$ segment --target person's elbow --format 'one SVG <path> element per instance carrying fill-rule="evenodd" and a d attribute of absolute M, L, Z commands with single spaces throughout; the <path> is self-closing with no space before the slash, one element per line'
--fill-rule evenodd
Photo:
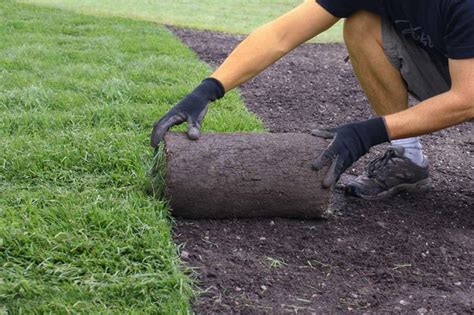
<path fill-rule="evenodd" d="M 280 27 L 274 23 L 269 23 L 258 28 L 253 32 L 249 35 L 254 38 L 260 45 L 263 44 L 268 49 L 280 57 L 285 55 L 290 52 L 293 48 L 289 40 L 288 36 L 288 32 Z"/>
<path fill-rule="evenodd" d="M 462 122 L 470 121 L 474 120 L 474 87 L 471 89 L 451 89 L 449 93 L 451 94 L 451 100 L 455 105 L 456 110 Z"/>
<path fill-rule="evenodd" d="M 468 110 L 469 112 L 467 121 L 473 121 L 474 119 L 474 95 L 473 95 L 469 98 L 468 103 Z"/>

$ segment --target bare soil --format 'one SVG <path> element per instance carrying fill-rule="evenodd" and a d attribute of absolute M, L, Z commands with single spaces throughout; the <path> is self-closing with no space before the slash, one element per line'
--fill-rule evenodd
<path fill-rule="evenodd" d="M 344 196 L 340 191 L 335 194 L 335 216 L 325 221 L 306 221 L 283 219 L 223 220 L 177 220 L 174 230 L 176 243 L 183 243 L 182 258 L 195 272 L 202 294 L 194 303 L 193 310 L 199 314 L 220 313 L 258 314 L 265 313 L 378 313 L 382 312 L 417 313 L 443 313 L 472 314 L 474 310 L 474 175 L 472 122 L 423 137 L 425 153 L 430 157 L 434 189 L 425 195 L 402 194 L 385 201 L 370 202 Z M 316 126 L 335 126 L 342 123 L 367 119 L 372 114 L 369 105 L 353 73 L 350 63 L 343 61 L 347 54 L 343 44 L 308 44 L 302 46 L 241 88 L 241 93 L 249 109 L 262 118 L 268 128 L 274 132 L 308 132 Z M 218 65 L 242 38 L 226 34 L 173 28 L 172 31 L 212 66 Z M 385 146 L 380 146 L 348 171 L 349 176 L 359 174 L 368 160 L 383 152 Z"/>

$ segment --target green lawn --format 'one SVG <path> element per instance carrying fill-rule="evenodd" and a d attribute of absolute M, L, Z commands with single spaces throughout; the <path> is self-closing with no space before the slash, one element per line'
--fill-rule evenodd
<path fill-rule="evenodd" d="M 80 312 L 89 314 L 101 312 L 122 313 L 187 313 L 192 295 L 191 281 L 180 265 L 177 247 L 171 241 L 170 221 L 164 202 L 155 200 L 145 193 L 150 181 L 148 173 L 153 156 L 148 139 L 152 123 L 210 72 L 209 68 L 165 29 L 153 23 L 115 18 L 97 18 L 2 0 L 0 4 L 0 199 L 0 313 L 59 313 Z M 233 93 L 212 107 L 203 129 L 220 131 L 239 130 L 262 130 L 261 121 L 247 112 L 237 94 Z"/>
<path fill-rule="evenodd" d="M 77 12 L 96 15 L 110 15 L 135 18 L 162 23 L 201 29 L 214 30 L 240 34 L 247 34 L 259 26 L 270 21 L 300 4 L 303 0 L 255 0 L 251 1 L 237 0 L 201 0 L 197 1 L 181 0 L 137 0 L 133 1 L 127 0 L 20 0 L 24 2 L 40 4 L 73 10 Z M 335 42 L 342 41 L 341 22 L 328 31 L 320 35 L 315 42 Z"/>

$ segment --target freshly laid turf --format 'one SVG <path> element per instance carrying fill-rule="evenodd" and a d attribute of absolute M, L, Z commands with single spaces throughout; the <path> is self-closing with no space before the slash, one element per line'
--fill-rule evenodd
<path fill-rule="evenodd" d="M 201 0 L 197 1 L 169 0 L 137 0 L 133 1 L 127 0 L 21 0 L 19 1 L 46 5 L 88 14 L 101 15 L 110 15 L 135 18 L 161 23 L 200 29 L 220 31 L 236 34 L 247 34 L 259 26 L 268 22 L 293 8 L 303 2 L 303 0 L 255 0 L 251 1 L 237 0 Z M 342 42 L 342 33 L 341 22 L 316 38 L 314 42 Z"/>
<path fill-rule="evenodd" d="M 160 202 L 147 195 L 146 188 L 150 180 L 148 173 L 153 154 L 147 143 L 152 123 L 204 77 L 210 70 L 190 51 L 162 27 L 152 23 L 113 18 L 96 18 L 2 0 L 0 4 L 0 200 L 0 313 L 9 313 L 126 312 L 183 313 L 188 311 L 188 300 L 192 295 L 191 282 L 180 266 L 176 247 L 171 241 L 170 222 L 164 202 Z M 212 108 L 204 125 L 205 130 L 261 130 L 262 124 L 245 109 L 237 94 L 231 94 Z"/>

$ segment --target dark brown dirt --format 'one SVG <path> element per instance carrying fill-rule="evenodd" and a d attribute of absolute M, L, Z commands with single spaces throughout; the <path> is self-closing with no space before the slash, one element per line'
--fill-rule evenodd
<path fill-rule="evenodd" d="M 178 220 L 174 230 L 176 243 L 183 243 L 182 259 L 195 269 L 200 288 L 205 292 L 195 301 L 194 310 L 198 313 L 236 313 L 249 314 L 272 313 L 373 313 L 388 312 L 473 314 L 474 308 L 474 225 L 473 152 L 474 142 L 471 124 L 465 124 L 423 137 L 425 150 L 431 161 L 434 190 L 424 195 L 400 195 L 385 201 L 369 202 L 336 194 L 336 215 L 327 221 L 306 221 L 279 219 L 212 221 Z M 315 126 L 334 126 L 341 123 L 366 119 L 372 114 L 367 102 L 352 72 L 351 65 L 343 61 L 346 51 L 342 44 L 304 45 L 259 76 L 242 87 L 242 95 L 249 108 L 264 120 L 270 130 L 280 132 L 307 132 Z M 220 63 L 241 38 L 225 34 L 177 29 L 172 30 L 204 60 L 214 66 Z M 354 166 L 348 174 L 358 174 L 367 160 L 383 150 L 383 145 Z"/>
<path fill-rule="evenodd" d="M 311 166 L 314 160 L 327 146 L 326 141 L 308 134 L 295 133 L 207 133 L 202 135 L 198 141 L 192 141 L 183 133 L 168 133 L 165 138 L 166 165 L 166 192 L 174 215 L 181 218 L 198 219 L 267 218 L 271 217 L 309 219 L 326 218 L 330 216 L 331 191 L 322 187 L 321 183 L 328 168 L 317 171 L 313 170 Z"/>

